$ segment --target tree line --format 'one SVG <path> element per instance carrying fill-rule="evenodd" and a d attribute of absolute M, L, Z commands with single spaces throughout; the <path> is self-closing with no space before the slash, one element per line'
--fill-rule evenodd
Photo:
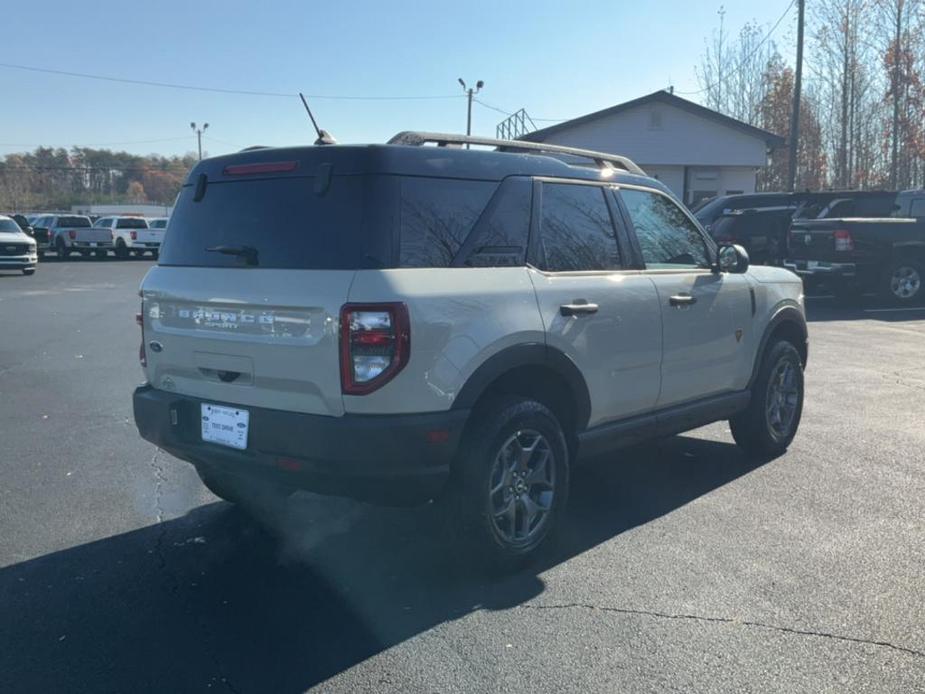
<path fill-rule="evenodd" d="M 33 152 L 9 154 L 0 160 L 0 211 L 68 210 L 74 204 L 101 203 L 141 203 L 172 204 L 187 174 L 198 159 L 194 154 L 167 157 L 154 154 L 145 156 L 84 147 L 62 148 L 38 147 Z"/>
<path fill-rule="evenodd" d="M 796 189 L 903 189 L 924 187 L 925 179 L 925 0 L 807 0 L 803 80 L 797 160 Z M 760 26 L 750 22 L 729 40 L 718 31 L 709 38 L 697 71 L 705 106 L 788 138 L 794 87 L 794 70 Z M 771 153 L 771 165 L 758 175 L 761 190 L 783 190 L 787 184 L 789 152 L 785 147 Z"/>

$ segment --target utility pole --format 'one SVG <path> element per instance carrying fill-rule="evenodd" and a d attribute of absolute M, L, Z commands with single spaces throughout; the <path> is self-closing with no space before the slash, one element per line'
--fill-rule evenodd
<path fill-rule="evenodd" d="M 471 127 L 472 105 L 474 94 L 477 94 L 484 87 L 484 83 L 482 80 L 478 80 L 474 89 L 472 88 L 467 88 L 465 81 L 459 77 L 458 82 L 463 88 L 468 97 L 467 122 L 467 127 L 466 132 L 467 136 L 471 135 Z M 470 147 L 467 143 L 467 149 Z"/>
<path fill-rule="evenodd" d="M 202 133 L 209 127 L 209 123 L 204 123 L 201 129 L 197 128 L 197 124 L 195 122 L 191 122 L 190 125 L 191 129 L 196 132 L 197 136 L 198 150 L 198 157 L 201 162 L 202 156 L 202 150 L 201 143 Z"/>
<path fill-rule="evenodd" d="M 901 54 L 902 28 L 902 17 L 905 2 L 898 2 L 896 8 L 894 44 L 893 53 L 893 63 L 891 71 L 891 83 L 893 102 L 892 129 L 890 186 L 892 190 L 896 190 L 898 186 L 898 145 L 900 108 L 899 99 L 899 74 Z"/>
<path fill-rule="evenodd" d="M 717 61 L 718 81 L 717 110 L 722 110 L 722 94 L 723 68 L 722 57 L 724 33 L 724 17 L 726 12 L 724 6 L 721 5 L 718 14 L 720 18 L 720 26 Z"/>
<path fill-rule="evenodd" d="M 798 0 L 798 21 L 796 67 L 790 129 L 789 155 L 788 166 L 788 190 L 792 192 L 795 190 L 796 181 L 799 135 L 799 124 L 802 78 L 803 56 L 805 0 Z"/>

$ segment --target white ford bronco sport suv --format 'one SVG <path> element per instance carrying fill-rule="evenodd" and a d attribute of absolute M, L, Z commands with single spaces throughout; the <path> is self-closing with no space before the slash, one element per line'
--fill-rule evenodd
<path fill-rule="evenodd" d="M 259 148 L 202 161 L 191 171 L 177 202 L 158 262 L 141 283 L 141 359 L 148 381 L 134 392 L 135 421 L 142 437 L 195 466 L 205 484 L 220 497 L 241 502 L 260 491 L 285 494 L 299 488 L 383 503 L 443 502 L 464 537 L 501 562 L 521 560 L 538 552 L 561 518 L 576 460 L 728 419 L 736 442 L 751 454 L 765 458 L 785 451 L 800 423 L 807 347 L 801 280 L 776 267 L 750 267 L 740 246 L 718 247 L 665 187 L 624 157 L 539 144 L 427 133 L 400 133 L 386 145 Z M 495 149 L 461 149 L 463 143 Z"/>

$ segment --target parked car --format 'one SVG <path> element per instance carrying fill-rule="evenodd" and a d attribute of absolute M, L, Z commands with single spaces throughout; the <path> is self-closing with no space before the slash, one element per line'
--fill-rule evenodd
<path fill-rule="evenodd" d="M 35 273 L 38 259 L 36 242 L 22 230 L 18 223 L 8 216 L 0 215 L 0 270 L 21 270 L 24 275 L 31 275 Z"/>
<path fill-rule="evenodd" d="M 156 259 L 164 234 L 163 229 L 149 229 L 147 221 L 144 217 L 126 217 L 101 217 L 93 224 L 94 228 L 105 229 L 111 233 L 114 244 L 115 255 L 120 258 L 127 258 L 130 254 L 140 256 L 149 251 Z"/>
<path fill-rule="evenodd" d="M 77 215 L 46 215 L 37 219 L 34 226 L 40 251 L 54 250 L 59 259 L 65 258 L 75 251 L 86 257 L 93 253 L 98 257 L 105 257 L 108 250 L 113 248 L 112 237 L 108 230 L 93 228 L 88 217 Z"/>
<path fill-rule="evenodd" d="M 803 277 L 809 288 L 825 287 L 842 296 L 851 297 L 865 291 L 876 291 L 886 298 L 898 304 L 912 304 L 920 302 L 925 294 L 923 283 L 925 279 L 925 191 L 908 191 L 891 196 L 889 204 L 893 216 L 877 218 L 858 217 L 794 221 L 790 231 L 788 255 L 785 265 Z"/>
<path fill-rule="evenodd" d="M 706 202 L 696 209 L 695 215 L 708 232 L 720 243 L 738 243 L 746 247 L 752 263 L 780 265 L 786 256 L 787 236 L 792 219 L 820 219 L 849 216 L 866 217 L 889 217 L 895 206 L 896 193 L 881 191 L 826 191 L 822 192 L 765 193 L 722 196 Z"/>
<path fill-rule="evenodd" d="M 147 218 L 148 226 L 151 229 L 160 229 L 165 230 L 167 227 L 168 219 L 170 218 L 164 217 L 157 218 Z"/>
<path fill-rule="evenodd" d="M 275 504 L 296 488 L 387 503 L 415 503 L 437 498 L 467 541 L 505 566 L 533 555 L 547 541 L 564 511 L 573 463 L 638 442 L 729 419 L 735 441 L 754 455 L 773 456 L 788 448 L 800 420 L 807 341 L 800 279 L 783 268 L 753 267 L 740 246 L 718 247 L 664 185 L 623 157 L 543 144 L 403 132 L 383 146 L 318 146 L 252 150 L 202 161 L 192 170 L 180 193 L 159 260 L 142 281 L 140 358 L 148 382 L 134 391 L 134 417 L 141 436 L 195 466 L 204 483 L 220 497 L 249 506 L 257 497 Z M 433 142 L 501 147 L 502 151 L 427 146 Z M 572 165 L 547 154 L 589 158 L 598 166 Z"/>

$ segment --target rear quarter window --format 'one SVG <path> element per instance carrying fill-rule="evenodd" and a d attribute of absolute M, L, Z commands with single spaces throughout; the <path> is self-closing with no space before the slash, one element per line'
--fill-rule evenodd
<path fill-rule="evenodd" d="M 487 204 L 497 186 L 495 182 L 449 179 L 402 177 L 401 182 L 400 267 L 446 267 L 450 265 Z"/>

